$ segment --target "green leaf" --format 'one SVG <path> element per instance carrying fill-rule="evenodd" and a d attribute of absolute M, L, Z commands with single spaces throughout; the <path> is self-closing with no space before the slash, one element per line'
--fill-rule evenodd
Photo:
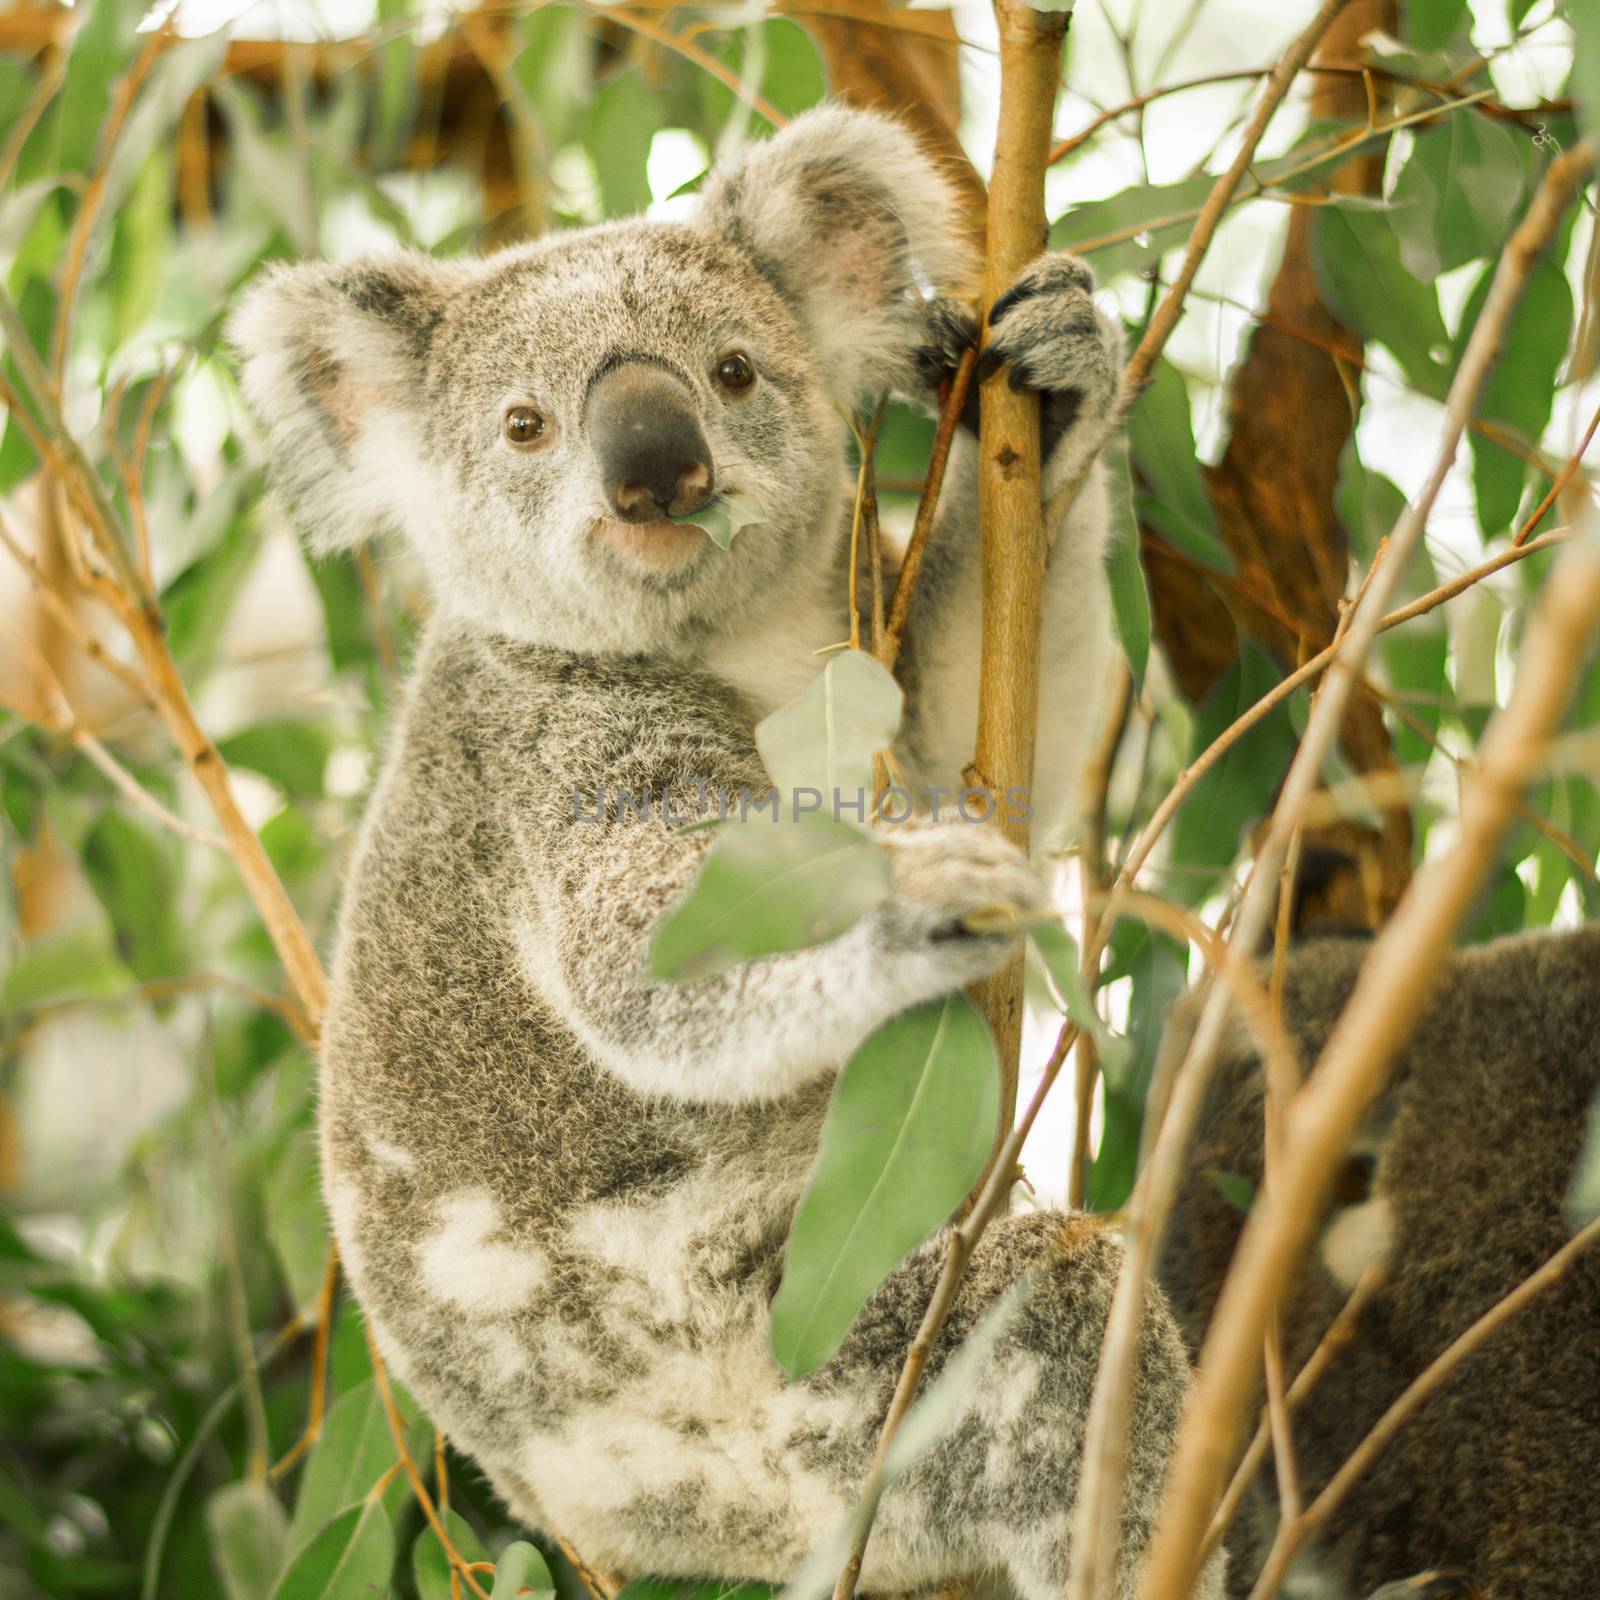
<path fill-rule="evenodd" d="M 120 132 L 106 169 L 103 205 L 105 215 L 112 215 L 123 204 L 151 153 L 169 144 L 181 116 L 193 93 L 214 78 L 224 63 L 228 40 L 223 30 L 205 36 L 178 41 L 161 53 Z"/>
<path fill-rule="evenodd" d="M 1600 0 L 1567 0 L 1565 11 L 1574 33 L 1575 47 L 1570 85 L 1572 94 L 1579 101 L 1578 110 L 1581 124 L 1590 134 L 1600 134 Z"/>
<path fill-rule="evenodd" d="M 273 1593 L 272 1600 L 358 1600 L 365 1596 L 384 1600 L 394 1559 L 394 1539 L 389 1516 L 380 1501 L 362 1501 L 331 1520 L 292 1561 Z"/>
<path fill-rule="evenodd" d="M 1337 318 L 1365 339 L 1384 343 L 1401 366 L 1410 382 L 1425 394 L 1442 400 L 1448 387 L 1450 373 L 1442 358 L 1450 343 L 1433 286 L 1414 277 L 1401 260 L 1399 242 L 1385 215 L 1323 206 L 1316 211 L 1312 233 L 1314 271 L 1322 298 Z"/>
<path fill-rule="evenodd" d="M 730 548 L 733 538 L 746 527 L 761 524 L 767 520 L 767 509 L 755 494 L 734 491 L 719 494 L 700 510 L 671 516 L 669 520 L 680 525 L 693 525 L 701 528 L 719 548 L 725 551 Z"/>
<path fill-rule="evenodd" d="M 739 962 L 819 944 L 839 936 L 889 895 L 889 856 L 877 842 L 849 825 L 813 815 L 792 823 L 745 822 L 726 827 L 713 840 L 687 897 L 661 924 L 651 945 L 650 970 L 658 978 L 692 982 L 708 978 Z"/>
<path fill-rule="evenodd" d="M 316 1298 L 322 1281 L 327 1249 L 327 1223 L 320 1193 L 319 1174 L 315 1134 L 308 1128 L 291 1131 L 267 1181 L 264 1194 L 267 1236 L 283 1270 L 296 1309 L 304 1311 Z"/>
<path fill-rule="evenodd" d="M 1216 887 L 1216 876 L 1232 864 L 1246 832 L 1265 814 L 1292 757 L 1296 741 L 1286 703 L 1282 703 L 1244 734 L 1196 784 L 1173 822 L 1170 868 L 1175 869 L 1167 887 L 1172 896 L 1192 905 L 1202 902 Z M 1191 755 L 1197 755 L 1280 680 L 1281 675 L 1266 654 L 1252 644 L 1213 687 L 1198 712 Z"/>
<path fill-rule="evenodd" d="M 1600 1216 L 1600 1095 L 1596 1095 L 1590 1106 L 1584 1143 L 1570 1186 L 1566 1208 L 1566 1219 L 1572 1232 L 1576 1233 Z"/>
<path fill-rule="evenodd" d="M 1107 445 L 1105 456 L 1113 526 L 1107 549 L 1106 566 L 1114 623 L 1133 678 L 1136 696 L 1142 690 L 1152 635 L 1152 617 L 1148 589 L 1140 558 L 1138 529 L 1134 509 L 1126 440 L 1120 433 Z"/>
<path fill-rule="evenodd" d="M 1441 127 L 1418 134 L 1411 154 L 1396 178 L 1388 219 L 1399 241 L 1402 261 L 1412 276 L 1426 282 L 1473 259 L 1496 255 L 1522 202 L 1526 171 L 1527 140 L 1503 124 L 1465 111 L 1447 117 Z"/>
<path fill-rule="evenodd" d="M 1109 1030 L 1097 1011 L 1082 978 L 1078 945 L 1060 921 L 1050 921 L 1033 926 L 1028 933 L 1028 939 L 1043 971 L 1052 1000 L 1066 1016 L 1093 1039 L 1104 1064 L 1120 1062 L 1127 1055 L 1127 1042 Z"/>
<path fill-rule="evenodd" d="M 1436 610 L 1379 636 L 1376 647 L 1392 690 L 1401 697 L 1408 710 L 1434 734 L 1438 732 L 1446 698 L 1449 639 L 1442 610 Z M 1353 550 L 1363 563 L 1369 563 L 1380 541 L 1391 531 L 1405 507 L 1405 497 L 1389 479 L 1362 466 L 1353 436 L 1341 457 L 1337 504 Z M 1394 601 L 1400 605 L 1431 590 L 1438 580 L 1424 541 L 1418 541 L 1409 559 Z M 1395 755 L 1403 765 L 1424 765 L 1432 755 L 1432 745 L 1404 719 L 1392 717 L 1390 727 Z"/>
<path fill-rule="evenodd" d="M 1535 264 L 1505 332 L 1501 354 L 1487 376 L 1478 399 L 1477 416 L 1501 425 L 1526 444 L 1536 446 L 1548 422 L 1559 368 L 1567 349 L 1572 321 L 1572 294 L 1565 275 L 1557 263 L 1546 256 Z M 1475 431 L 1469 436 L 1480 529 L 1487 538 L 1509 533 L 1517 517 L 1528 469 L 1522 458 Z M 1464 311 L 1456 342 L 1459 359 L 1486 299 L 1495 268 L 1491 265 L 1483 272 Z"/>
<path fill-rule="evenodd" d="M 514 1600 L 518 1596 L 554 1595 L 555 1584 L 542 1555 L 533 1545 L 525 1541 L 513 1541 L 502 1553 L 496 1565 L 492 1593 L 496 1600 Z"/>
<path fill-rule="evenodd" d="M 325 723 L 286 718 L 265 720 L 217 742 L 225 762 L 261 773 L 291 794 L 320 796 L 324 789 L 324 774 L 332 740 Z"/>
<path fill-rule="evenodd" d="M 307 1460 L 289 1531 L 289 1549 L 299 1551 L 328 1520 L 363 1500 L 398 1458 L 375 1381 L 368 1379 L 342 1395 L 327 1413 L 321 1435 Z M 402 1413 L 411 1419 L 407 1440 L 414 1459 L 425 1459 L 432 1433 L 424 1417 L 396 1386 L 395 1397 Z M 386 1497 L 398 1505 L 409 1491 L 402 1476 L 391 1485 Z"/>
<path fill-rule="evenodd" d="M 1068 249 L 1088 255 L 1103 281 L 1123 271 L 1142 271 L 1159 258 L 1163 251 L 1181 244 L 1192 230 L 1195 210 L 1202 205 L 1216 183 L 1214 176 L 1202 175 L 1164 186 L 1137 185 L 1111 197 L 1074 206 L 1053 224 L 1050 231 L 1051 249 Z"/>
<path fill-rule="evenodd" d="M 1406 40 L 1417 50 L 1445 49 L 1454 42 L 1458 33 L 1471 25 L 1466 0 L 1405 0 Z"/>
<path fill-rule="evenodd" d="M 857 649 L 838 651 L 797 697 L 761 721 L 755 729 L 756 746 L 775 785 L 785 797 L 804 787 L 819 790 L 830 805 L 837 800 L 862 801 L 862 820 L 870 806 L 874 783 L 873 754 L 891 745 L 900 725 L 904 696 L 892 673 L 873 657 Z"/>
<path fill-rule="evenodd" d="M 221 1581 L 226 1600 L 269 1600 L 286 1554 L 287 1520 L 281 1503 L 267 1486 L 244 1481 L 226 1485 L 212 1495 L 206 1506 L 206 1521 L 211 1535 L 213 1563 Z"/>
<path fill-rule="evenodd" d="M 424 1525 L 418 1534 L 412 1550 L 413 1575 L 420 1600 L 457 1600 L 452 1591 L 451 1566 L 442 1544 L 430 1526 Z M 443 1514 L 447 1530 L 456 1548 L 468 1563 L 488 1562 L 490 1558 L 472 1527 L 456 1511 L 448 1510 Z"/>
<path fill-rule="evenodd" d="M 761 95 L 789 119 L 823 100 L 827 92 L 825 73 L 817 49 L 803 29 L 787 19 L 773 19 L 753 26 L 741 28 L 716 53 L 743 80 L 753 75 L 747 68 L 747 48 L 760 53 L 753 64 Z M 713 128 L 726 126 L 737 110 L 736 100 L 730 88 L 707 73 L 697 74 L 706 124 Z M 767 128 L 766 119 L 752 109 L 750 113 L 752 129 L 760 132 Z"/>
<path fill-rule="evenodd" d="M 659 98 L 645 86 L 637 72 L 618 73 L 598 96 L 591 111 L 589 146 L 607 216 L 626 217 L 645 212 L 652 199 L 647 173 L 648 156 L 659 120 L 654 114 Z"/>
<path fill-rule="evenodd" d="M 125 963 L 113 952 L 105 938 L 85 929 L 49 940 L 31 942 L 12 961 L 5 975 L 3 994 L 5 1012 L 11 1013 L 37 1003 L 70 997 L 114 994 L 132 987 L 136 979 Z"/>
<path fill-rule="evenodd" d="M 982 1016 L 964 995 L 956 993 L 896 1016 L 861 1045 L 838 1079 L 825 1121 L 818 1156 L 792 1224 L 781 1286 L 772 1306 L 770 1336 L 773 1354 L 792 1378 L 812 1371 L 832 1356 L 870 1295 L 904 1256 L 946 1220 L 979 1176 L 993 1144 L 998 1114 L 998 1068 L 994 1044 Z"/>
<path fill-rule="evenodd" d="M 1137 469 L 1149 492 L 1138 496 L 1138 512 L 1174 546 L 1215 570 L 1232 573 L 1234 564 L 1217 533 L 1214 514 L 1198 471 L 1187 386 L 1178 369 L 1164 359 L 1128 417 L 1128 437 Z"/>
<path fill-rule="evenodd" d="M 1250 1180 L 1238 1174 L 1209 1167 L 1204 1174 L 1227 1204 L 1241 1213 L 1248 1213 L 1254 1201 L 1255 1187 Z"/>
<path fill-rule="evenodd" d="M 89 882 L 108 915 L 119 950 L 139 980 L 171 976 L 183 971 L 185 962 L 176 904 L 177 885 L 172 867 L 172 852 L 141 826 L 116 811 L 107 811 L 94 824 L 84 842 L 82 860 Z"/>

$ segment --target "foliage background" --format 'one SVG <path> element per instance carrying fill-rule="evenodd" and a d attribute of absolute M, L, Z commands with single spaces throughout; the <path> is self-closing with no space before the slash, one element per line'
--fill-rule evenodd
<path fill-rule="evenodd" d="M 806 8 L 514 6 L 485 16 L 378 0 L 377 9 L 178 9 L 175 39 L 153 54 L 140 0 L 97 0 L 78 14 L 31 8 L 0 19 L 0 269 L 36 349 L 59 354 L 61 406 L 126 518 L 144 527 L 172 654 L 296 908 L 326 951 L 343 860 L 426 596 L 394 549 L 310 561 L 262 492 L 259 456 L 218 331 L 235 289 L 268 259 L 411 244 L 450 253 L 643 209 L 673 215 L 712 157 L 768 126 L 705 62 L 785 116 L 819 100 L 842 61 Z M 342 1304 L 331 1337 L 332 1418 L 311 1457 L 260 1488 L 263 1437 L 279 1460 L 305 1424 L 313 1368 L 311 1340 L 274 1335 L 317 1301 L 325 1244 L 312 1137 L 313 1066 L 272 948 L 199 793 L 155 716 L 87 657 L 10 559 L 0 557 L 0 1118 L 0 1596 L 269 1594 L 274 1564 L 374 1487 L 394 1461 L 356 1311 Z M 1438 0 L 1404 15 L 1367 5 L 1388 36 L 1343 51 L 1383 63 L 1339 128 L 1303 97 L 1274 122 L 1249 197 L 1230 213 L 1129 435 L 1133 484 L 1115 565 L 1133 688 L 1105 785 L 1102 872 L 1208 740 L 1315 647 L 1425 467 L 1445 388 L 1500 248 L 1552 149 L 1576 139 L 1569 79 L 1600 68 L 1595 6 Z M 1451 837 L 1457 790 L 1550 557 L 1540 552 L 1383 640 L 1368 717 L 1331 772 L 1330 835 L 1354 862 L 1341 908 L 1376 921 L 1416 860 Z M 1407 588 L 1417 595 L 1508 544 L 1577 450 L 1599 399 L 1595 221 L 1578 210 L 1537 272 Z M 1256 85 L 1238 76 L 1165 98 L 1097 128 L 1050 175 L 1054 242 L 1084 246 L 1136 334 Z M 1310 11 L 1235 0 L 1110 0 L 1075 19 L 1056 127 L 1065 138 L 1147 89 L 1269 63 Z M 1591 670 L 1554 766 L 1507 846 L 1471 937 L 1594 914 L 1600 825 L 1588 731 L 1600 718 L 1600 673 Z M 1088 1128 L 1087 1203 L 1110 1210 L 1127 1198 L 1162 1010 L 1192 972 L 1188 946 L 1125 921 L 1099 974 L 1101 1007 L 1116 1035 Z M 1304 690 L 1244 738 L 1187 799 L 1146 886 L 1217 923 L 1294 747 Z M 1267 441 L 1231 488 L 1225 471 L 1251 335 L 1286 324 L 1337 348 L 1332 406 L 1255 410 Z M 67 561 L 61 501 L 14 416 L 0 438 L 0 518 L 49 573 Z M 363 1522 L 361 1558 L 400 1596 L 451 1593 L 414 1503 L 397 1480 Z M 992 142 L 995 83 L 986 12 L 965 4 L 949 15 L 960 38 L 961 138 L 980 171 Z M 894 410 L 876 452 L 888 524 L 905 527 L 933 423 Z M 1073 1106 L 1059 1093 L 1027 1154 L 1041 1196 L 1066 1191 Z M 514 1536 L 464 1464 L 455 1463 L 451 1503 L 490 1552 Z M 1322 526 L 1281 486 L 1333 439 Z M 1286 318 L 1277 295 L 1298 260 L 1332 332 Z M 1036 1070 L 1056 1025 L 1042 986 L 1023 1061 Z M 950 31 L 943 12 L 882 13 L 890 29 Z M 1540 526 L 1557 526 L 1590 491 L 1578 471 Z M 69 247 L 84 206 L 95 216 L 75 293 Z M 1369 86 L 1379 118 L 1412 121 L 1357 146 Z M 106 612 L 84 602 L 83 628 L 125 654 Z M 927 92 L 953 116 L 948 50 Z M 572 1569 L 550 1548 L 551 1582 L 572 1591 Z"/>

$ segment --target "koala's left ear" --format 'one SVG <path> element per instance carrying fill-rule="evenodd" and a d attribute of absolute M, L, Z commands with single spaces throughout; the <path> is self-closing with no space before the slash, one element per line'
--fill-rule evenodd
<path fill-rule="evenodd" d="M 951 294 L 965 290 L 976 265 L 961 230 L 955 193 L 911 132 L 881 114 L 827 106 L 807 112 L 770 140 L 750 147 L 739 166 L 714 178 L 705 190 L 700 223 L 743 248 L 793 305 L 819 350 L 832 389 L 847 404 L 878 388 L 911 383 L 910 355 L 925 339 L 920 290 Z"/>
<path fill-rule="evenodd" d="M 271 268 L 253 283 L 228 322 L 228 338 L 242 358 L 242 384 L 248 402 L 268 434 L 273 479 L 316 548 L 327 549 L 360 541 L 401 522 L 415 454 L 409 443 L 411 402 L 420 387 L 430 339 L 450 293 L 472 268 L 410 254 L 337 263 L 313 262 Z"/>

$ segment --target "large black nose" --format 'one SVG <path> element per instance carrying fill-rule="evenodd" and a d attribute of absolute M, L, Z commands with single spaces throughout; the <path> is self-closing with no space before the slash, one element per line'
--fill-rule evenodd
<path fill-rule="evenodd" d="M 592 387 L 587 406 L 587 423 L 608 503 L 619 520 L 643 523 L 699 510 L 712 496 L 714 480 L 710 451 L 701 430 L 691 393 L 682 381 L 665 369 L 645 361 L 626 361 L 605 372 Z"/>

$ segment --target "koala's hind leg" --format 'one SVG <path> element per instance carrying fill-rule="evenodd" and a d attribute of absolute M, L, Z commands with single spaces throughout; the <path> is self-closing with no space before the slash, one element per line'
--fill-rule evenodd
<path fill-rule="evenodd" d="M 930 1369 L 930 1377 L 994 1302 L 1025 1273 L 1034 1281 L 951 1431 L 899 1479 L 882 1504 L 862 1576 L 863 1587 L 878 1592 L 926 1582 L 930 1543 L 943 1545 L 936 1562 L 946 1581 L 1004 1573 L 1025 1600 L 1060 1600 L 1069 1577 L 1071 1516 L 1080 1478 L 1085 1424 L 1122 1249 L 1110 1231 L 1088 1217 L 1036 1212 L 1002 1219 L 980 1241 Z M 1142 1328 L 1123 1506 L 1118 1600 L 1135 1595 L 1190 1377 L 1187 1354 L 1163 1299 L 1155 1295 Z M 820 1385 L 892 1383 L 938 1274 L 944 1245 L 937 1239 L 908 1262 L 876 1293 L 835 1360 L 812 1380 Z M 1223 1559 L 1219 1551 L 1194 1589 L 1194 1600 L 1216 1600 L 1222 1593 Z M 876 1408 L 861 1430 L 869 1442 L 883 1411 Z"/>

